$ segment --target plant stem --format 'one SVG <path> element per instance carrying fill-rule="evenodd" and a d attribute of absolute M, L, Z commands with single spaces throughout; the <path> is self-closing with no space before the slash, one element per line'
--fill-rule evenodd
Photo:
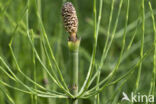
<path fill-rule="evenodd" d="M 72 53 L 73 61 L 73 95 L 75 95 L 76 96 L 78 92 L 78 50 Z M 78 104 L 78 100 L 74 100 L 73 103 L 74 104 Z"/>
<path fill-rule="evenodd" d="M 142 59 L 144 52 L 144 39 L 145 25 L 145 19 L 144 15 L 145 17 L 144 12 L 144 0 L 142 0 L 142 6 L 141 4 L 142 12 L 142 36 L 141 43 L 140 56 Z M 141 74 L 142 68 L 142 61 L 139 66 L 138 74 L 137 77 L 136 84 L 135 93 L 138 91 L 139 87 Z"/>
<path fill-rule="evenodd" d="M 73 79 L 72 84 L 72 92 L 75 97 L 77 96 L 78 92 L 78 72 L 79 74 L 78 67 L 78 55 L 79 51 L 78 53 L 80 41 L 78 39 L 76 42 L 70 41 L 68 41 L 68 48 L 70 49 L 70 53 L 72 58 L 71 57 L 72 61 L 72 64 L 71 62 L 72 66 L 72 74 L 71 78 Z M 78 104 L 78 99 L 72 99 L 71 104 Z"/>
<path fill-rule="evenodd" d="M 100 94 L 96 94 L 98 95 L 95 95 L 95 100 L 94 104 L 100 104 Z M 97 78 L 96 83 L 99 84 L 100 78 L 100 73 L 99 71 Z M 99 86 L 95 89 L 98 90 L 99 90 Z"/>
<path fill-rule="evenodd" d="M 151 10 L 151 15 L 153 24 L 154 36 L 154 51 L 153 64 L 153 73 L 152 77 L 151 84 L 149 92 L 149 96 L 150 94 L 154 95 L 155 93 L 155 85 L 156 81 L 155 83 L 156 77 L 156 23 L 155 25 L 156 22 L 154 16 L 154 14 L 151 3 L 150 2 L 149 0 L 148 4 L 149 2 L 150 12 Z M 151 103 L 154 104 L 154 103 L 155 102 Z M 148 102 L 146 103 L 148 104 Z"/>

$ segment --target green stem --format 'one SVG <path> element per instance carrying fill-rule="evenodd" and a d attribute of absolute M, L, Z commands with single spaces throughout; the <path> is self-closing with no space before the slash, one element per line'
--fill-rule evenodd
<path fill-rule="evenodd" d="M 144 28 L 145 23 L 144 10 L 144 0 L 142 0 L 142 6 L 141 4 L 142 10 L 142 36 L 141 45 L 140 56 L 142 59 L 144 52 L 143 54 L 144 50 L 144 36 L 145 26 Z M 139 88 L 140 80 L 142 68 L 142 61 L 139 66 L 138 75 L 137 76 L 136 85 L 135 92 L 137 92 Z"/>
<path fill-rule="evenodd" d="M 33 61 L 33 66 L 34 70 L 33 75 L 34 73 L 33 78 L 34 76 L 34 81 L 37 82 L 36 73 L 36 58 L 35 53 L 33 48 L 33 59 L 32 57 Z M 34 104 L 37 104 L 37 96 L 35 94 L 34 99 Z M 34 45 L 35 44 L 34 41 L 34 35 L 32 35 L 32 40 Z M 37 89 L 37 87 L 35 83 L 34 85 L 34 89 Z"/>
<path fill-rule="evenodd" d="M 78 55 L 79 51 L 78 53 L 80 41 L 78 40 L 75 42 L 69 41 L 68 44 L 68 48 L 70 49 L 70 53 L 72 58 L 72 64 L 71 62 L 72 66 L 72 74 L 71 78 L 73 79 L 72 82 L 72 94 L 76 97 L 78 94 L 78 72 L 79 74 L 78 67 Z M 71 104 L 78 104 L 78 99 L 76 98 L 77 99 L 72 99 Z"/>
<path fill-rule="evenodd" d="M 93 103 L 97 104 L 100 104 L 100 94 L 96 94 L 98 95 L 95 95 L 95 102 Z M 100 73 L 99 71 L 97 78 L 96 83 L 99 84 L 100 78 Z M 95 89 L 98 90 L 99 90 L 99 86 Z"/>
<path fill-rule="evenodd" d="M 72 53 L 72 57 L 73 59 L 72 58 L 73 62 L 73 95 L 76 96 L 78 92 L 78 51 L 76 51 Z M 78 104 L 78 100 L 74 100 L 72 104 Z"/>
<path fill-rule="evenodd" d="M 150 10 L 153 24 L 154 36 L 154 51 L 153 64 L 153 73 L 152 77 L 151 84 L 149 92 L 149 96 L 150 94 L 154 95 L 155 93 L 155 85 L 156 81 L 155 83 L 156 79 L 156 23 L 155 25 L 156 22 L 154 16 L 154 14 L 151 3 L 150 4 L 150 0 L 148 3 L 149 3 Z M 149 102 L 145 103 L 148 104 L 149 104 Z M 153 103 L 155 102 L 151 103 L 151 104 L 155 104 Z"/>

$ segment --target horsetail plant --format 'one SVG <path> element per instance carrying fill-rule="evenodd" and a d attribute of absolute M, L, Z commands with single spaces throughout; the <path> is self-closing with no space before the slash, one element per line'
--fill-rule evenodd
<path fill-rule="evenodd" d="M 72 76 L 71 76 L 73 81 L 72 86 L 72 92 L 74 96 L 77 96 L 78 92 L 78 71 L 79 73 L 78 68 L 78 55 L 79 51 L 78 53 L 80 42 L 80 41 L 77 36 L 78 24 L 78 20 L 75 8 L 73 7 L 72 3 L 68 2 L 66 2 L 63 6 L 62 11 L 62 15 L 64 23 L 65 28 L 69 34 L 70 35 L 68 41 L 68 47 L 70 51 L 72 62 L 71 64 L 73 69 L 72 70 Z M 76 99 L 72 99 L 72 104 L 78 104 L 78 100 Z"/>
<path fill-rule="evenodd" d="M 14 64 L 12 68 L 4 58 L 0 55 L 0 69 L 9 79 L 15 83 L 17 83 L 21 86 L 19 87 L 11 85 L 5 81 L 3 77 L 0 77 L 0 90 L 2 90 L 1 85 L 30 95 L 32 98 L 32 104 L 39 104 L 39 97 L 48 98 L 49 104 L 53 104 L 58 102 L 50 98 L 65 99 L 71 104 L 81 104 L 81 99 L 86 99 L 90 98 L 94 95 L 94 104 L 109 104 L 107 103 L 114 104 L 119 103 L 119 97 L 124 84 L 129 80 L 136 70 L 136 68 L 139 68 L 138 73 L 137 80 L 134 85 L 136 85 L 135 89 L 134 89 L 136 93 L 140 88 L 141 76 L 143 61 L 154 49 L 153 66 L 153 74 L 149 94 L 155 94 L 156 65 L 156 30 L 154 14 L 154 9 L 149 1 L 149 6 L 152 19 L 153 23 L 154 37 L 154 46 L 151 46 L 146 52 L 144 46 L 146 40 L 145 35 L 145 26 L 146 12 L 145 14 L 144 0 L 142 0 L 141 4 L 141 8 L 142 12 L 139 14 L 141 15 L 137 20 L 135 28 L 138 30 L 139 26 L 139 18 L 142 18 L 141 30 L 142 34 L 142 38 L 138 47 L 141 46 L 140 52 L 140 56 L 134 60 L 135 64 L 118 77 L 117 76 L 117 71 L 120 71 L 119 68 L 124 59 L 135 51 L 131 48 L 136 47 L 133 42 L 137 35 L 137 30 L 133 35 L 129 40 L 128 48 L 126 48 L 126 41 L 129 29 L 129 19 L 130 4 L 131 0 L 124 0 L 120 0 L 119 5 L 118 11 L 116 12 L 115 23 L 113 28 L 111 27 L 113 19 L 114 7 L 116 5 L 116 1 L 112 0 L 111 8 L 108 23 L 107 35 L 105 43 L 102 50 L 101 56 L 99 61 L 96 60 L 97 49 L 98 45 L 98 40 L 101 27 L 101 21 L 103 13 L 103 8 L 104 0 L 99 0 L 99 11 L 97 11 L 97 0 L 93 0 L 93 20 L 94 32 L 92 37 L 94 41 L 93 45 L 93 49 L 90 60 L 89 66 L 84 82 L 80 84 L 79 77 L 79 70 L 82 68 L 79 68 L 79 50 L 81 50 L 80 43 L 80 39 L 77 35 L 79 22 L 75 8 L 71 2 L 63 3 L 67 0 L 63 0 L 62 15 L 64 26 L 69 35 L 68 40 L 68 46 L 70 57 L 67 57 L 71 60 L 70 66 L 72 74 L 70 77 L 72 83 L 66 83 L 65 77 L 62 75 L 65 73 L 62 73 L 64 68 L 60 67 L 56 59 L 52 48 L 51 47 L 51 43 L 45 29 L 41 15 L 41 9 L 40 0 L 35 0 L 40 4 L 35 4 L 36 10 L 36 14 L 38 21 L 39 28 L 41 32 L 39 37 L 39 41 L 41 50 L 38 50 L 36 44 L 38 41 L 35 37 L 36 35 L 35 29 L 31 29 L 30 19 L 31 15 L 30 14 L 31 6 L 29 0 L 27 1 L 26 9 L 23 14 L 26 16 L 26 23 L 24 24 L 25 21 L 21 20 L 24 25 L 22 25 L 26 32 L 22 32 L 27 36 L 31 47 L 32 56 L 32 63 L 34 67 L 34 77 L 33 79 L 29 76 L 24 73 L 16 57 L 14 50 L 14 38 L 17 31 L 21 28 L 19 24 L 16 24 L 9 46 L 10 51 L 12 60 Z M 117 60 L 112 69 L 104 79 L 101 73 L 106 61 L 111 47 L 116 37 L 116 31 L 117 31 L 122 8 L 125 1 L 126 1 L 126 13 L 125 17 L 125 24 L 123 29 L 122 38 L 121 49 Z M 105 99 L 104 103 L 102 101 L 100 93 L 102 93 L 106 88 L 119 83 L 120 84 L 116 89 L 112 95 L 110 99 Z M 43 79 L 46 78 L 49 82 L 47 87 L 44 86 L 44 84 L 39 84 L 37 78 L 38 66 L 44 71 Z M 13 68 L 20 74 L 22 76 L 33 85 L 29 85 L 22 80 L 22 78 L 15 73 Z M 16 104 L 9 94 L 5 94 L 3 90 L 3 92 L 7 97 L 12 104 Z M 57 86 L 55 90 L 51 89 L 51 82 Z M 70 88 L 66 85 L 71 85 L 72 87 Z M 132 53 L 128 53 L 128 51 L 133 51 Z M 10 16 L 7 14 L 8 18 Z M 117 94 L 117 100 L 116 96 Z"/>

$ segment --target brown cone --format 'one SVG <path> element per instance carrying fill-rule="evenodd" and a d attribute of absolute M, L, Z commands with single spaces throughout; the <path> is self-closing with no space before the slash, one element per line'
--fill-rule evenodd
<path fill-rule="evenodd" d="M 62 14 L 65 28 L 68 32 L 70 34 L 70 38 L 68 38 L 72 41 L 75 41 L 76 39 L 76 35 L 78 27 L 78 19 L 76 13 L 76 11 L 72 4 L 73 3 L 67 2 L 63 5 L 62 12 Z"/>

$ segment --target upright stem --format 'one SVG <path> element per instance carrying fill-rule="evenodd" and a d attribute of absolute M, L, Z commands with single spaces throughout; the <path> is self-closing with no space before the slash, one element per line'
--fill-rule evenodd
<path fill-rule="evenodd" d="M 75 95 L 76 96 L 78 92 L 78 50 L 72 53 L 73 59 L 73 95 Z M 78 100 L 74 100 L 73 103 L 74 104 L 78 104 Z"/>
<path fill-rule="evenodd" d="M 70 53 L 72 58 L 71 57 L 72 61 L 72 64 L 71 62 L 72 66 L 72 77 L 71 75 L 72 81 L 72 92 L 75 97 L 77 96 L 78 92 L 78 72 L 79 74 L 78 67 L 78 55 L 79 51 L 78 53 L 80 41 L 78 39 L 76 42 L 70 41 L 68 43 L 68 48 L 70 49 Z M 74 98 L 76 99 L 72 99 L 71 104 L 78 104 L 78 99 Z"/>

